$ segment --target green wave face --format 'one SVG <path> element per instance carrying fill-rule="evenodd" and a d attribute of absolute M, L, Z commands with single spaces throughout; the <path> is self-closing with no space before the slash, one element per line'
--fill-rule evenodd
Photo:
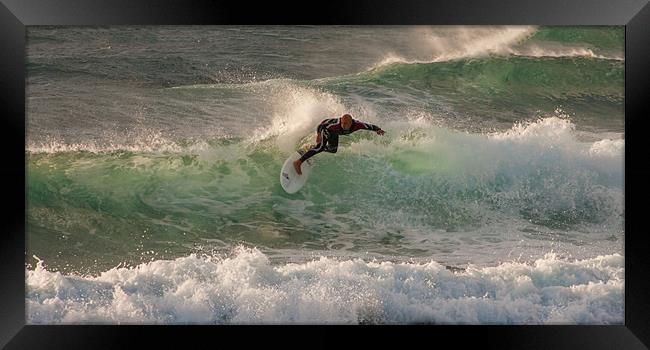
<path fill-rule="evenodd" d="M 624 78 L 624 61 L 580 57 L 563 58 L 490 57 L 486 58 L 444 62 L 407 64 L 397 63 L 354 76 L 324 83 L 324 87 L 338 93 L 357 93 L 390 110 L 395 100 L 407 101 L 412 108 L 416 106 L 429 110 L 453 110 L 456 115 L 472 116 L 476 125 L 487 124 L 496 120 L 511 124 L 525 115 L 550 114 L 559 107 L 576 118 L 577 123 L 596 126 L 602 129 L 617 130 L 622 128 L 622 114 Z M 363 88 L 372 86 L 372 91 Z"/>
<path fill-rule="evenodd" d="M 621 61 L 585 58 L 556 58 L 492 57 L 483 59 L 476 59 L 420 64 L 396 64 L 367 74 L 367 82 L 383 85 L 391 84 L 408 86 L 426 91 L 447 90 L 453 88 L 458 91 L 471 90 L 476 93 L 514 93 L 560 97 L 564 95 L 609 95 L 621 97 L 622 93 L 620 89 L 624 82 L 624 67 Z"/>
<path fill-rule="evenodd" d="M 105 264 L 123 262 L 124 255 L 142 258 L 143 250 L 170 257 L 207 241 L 216 248 L 244 242 L 269 248 L 292 249 L 304 247 L 323 249 L 342 237 L 353 244 L 346 249 L 425 254 L 436 245 L 400 242 L 409 230 L 425 237 L 433 232 L 470 232 L 500 220 L 526 222 L 557 230 L 570 230 L 592 225 L 615 225 L 622 212 L 621 193 L 622 173 L 602 168 L 603 159 L 594 159 L 577 150 L 570 156 L 567 152 L 589 146 L 567 144 L 557 150 L 550 148 L 540 154 L 538 146 L 498 141 L 479 135 L 470 135 L 437 129 L 415 127 L 400 132 L 389 139 L 373 140 L 367 135 L 354 135 L 342 141 L 340 153 L 316 155 L 316 166 L 306 186 L 295 195 L 285 194 L 278 182 L 280 167 L 287 155 L 279 150 L 271 139 L 255 144 L 240 140 L 215 140 L 202 151 L 188 149 L 179 153 L 147 153 L 116 151 L 103 153 L 75 152 L 29 154 L 27 171 L 29 243 L 34 250 L 49 245 L 44 251 L 78 254 L 80 250 L 95 248 L 84 257 L 102 255 Z M 619 162 L 616 157 L 605 162 Z M 384 237 L 377 239 L 378 230 Z"/>
<path fill-rule="evenodd" d="M 622 51 L 624 47 L 625 39 L 624 29 L 620 27 L 602 26 L 551 26 L 547 27 L 540 27 L 530 39 L 533 40 L 566 43 L 577 43 L 588 44 L 597 49 L 606 50 L 617 50 Z"/>
<path fill-rule="evenodd" d="M 76 268 L 73 272 L 108 271 L 119 263 L 176 258 L 198 251 L 227 251 L 240 244 L 257 247 L 270 255 L 305 256 L 314 252 L 407 257 L 431 257 L 461 261 L 503 262 L 508 252 L 526 248 L 537 252 L 541 240 L 546 248 L 565 243 L 566 251 L 589 255 L 611 254 L 623 233 L 624 79 L 624 27 L 538 27 L 507 28 L 353 27 L 206 27 L 32 28 L 28 31 L 27 98 L 27 249 L 55 269 Z M 365 131 L 342 137 L 338 154 L 319 154 L 309 181 L 297 194 L 289 195 L 279 186 L 279 169 L 291 151 L 310 139 L 318 121 L 344 113 L 380 126 L 388 132 L 382 137 Z M 484 249 L 501 252 L 485 259 Z M 486 50 L 471 54 L 475 46 Z"/>

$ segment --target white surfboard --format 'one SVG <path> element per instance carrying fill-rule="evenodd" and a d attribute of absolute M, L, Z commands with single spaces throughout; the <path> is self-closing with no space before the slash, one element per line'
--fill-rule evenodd
<path fill-rule="evenodd" d="M 293 162 L 301 157 L 303 150 L 300 150 L 292 153 L 284 163 L 280 173 L 280 182 L 282 187 L 287 193 L 291 194 L 296 192 L 302 188 L 306 182 L 313 166 L 312 159 L 309 159 L 301 164 L 302 175 L 297 174 L 293 165 Z"/>

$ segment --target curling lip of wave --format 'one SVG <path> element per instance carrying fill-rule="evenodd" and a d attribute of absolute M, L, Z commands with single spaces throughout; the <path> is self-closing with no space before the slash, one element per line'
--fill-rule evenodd
<path fill-rule="evenodd" d="M 474 36 L 471 29 L 465 35 L 465 40 L 460 44 L 452 37 L 441 37 L 441 34 L 429 34 L 428 39 L 433 49 L 440 53 L 432 53 L 429 59 L 414 59 L 393 53 L 386 55 L 382 60 L 371 66 L 370 70 L 395 63 L 415 64 L 420 63 L 434 63 L 473 58 L 483 57 L 492 55 L 503 56 L 509 55 L 536 58 L 551 57 L 555 58 L 566 57 L 586 57 L 607 60 L 624 60 L 624 56 L 617 54 L 606 55 L 602 54 L 597 54 L 589 47 L 548 43 L 531 43 L 521 44 L 537 31 L 537 27 L 515 27 L 496 30 L 482 30 L 477 30 Z"/>

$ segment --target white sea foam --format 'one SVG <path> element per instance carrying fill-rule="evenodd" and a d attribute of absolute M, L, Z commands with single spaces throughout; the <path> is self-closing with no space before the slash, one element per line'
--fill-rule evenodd
<path fill-rule="evenodd" d="M 44 153 L 52 154 L 57 153 L 75 152 L 106 153 L 122 151 L 138 153 L 177 153 L 191 151 L 200 151 L 205 149 L 209 146 L 204 142 L 193 142 L 190 147 L 184 147 L 159 131 L 155 131 L 143 129 L 127 135 L 119 134 L 116 132 L 111 135 L 106 135 L 100 140 L 90 140 L 82 142 L 70 142 L 50 137 L 43 137 L 42 141 L 30 143 L 26 146 L 26 151 L 33 154 Z M 117 140 L 115 141 L 102 141 L 104 140 Z"/>
<path fill-rule="evenodd" d="M 512 49 L 510 53 L 514 55 L 532 57 L 587 57 L 610 60 L 624 60 L 624 56 L 621 54 L 611 54 L 607 55 L 595 53 L 592 48 L 573 45 L 565 45 L 547 43 L 543 44 L 539 43 L 533 43 L 516 49 Z"/>
<path fill-rule="evenodd" d="M 603 139 L 595 142 L 581 141 L 571 120 L 560 113 L 559 115 L 516 124 L 508 130 L 483 134 L 475 134 L 456 131 L 436 126 L 422 118 L 401 122 L 387 122 L 384 129 L 392 131 L 387 139 L 375 140 L 361 139 L 342 151 L 357 154 L 371 154 L 375 157 L 393 158 L 397 156 L 408 156 L 412 154 L 431 155 L 418 157 L 419 167 L 424 167 L 429 160 L 432 171 L 450 171 L 457 173 L 490 174 L 498 164 L 505 164 L 512 168 L 533 170 L 538 166 L 568 167 L 598 170 L 622 176 L 622 165 L 624 154 L 624 139 Z M 603 168 L 603 161 L 608 166 Z"/>
<path fill-rule="evenodd" d="M 27 320 L 28 324 L 73 323 L 172 323 L 293 324 L 318 323 L 353 324 L 367 322 L 378 323 L 493 324 L 619 324 L 623 323 L 624 258 L 617 254 L 572 261 L 549 254 L 533 263 L 506 262 L 494 267 L 469 266 L 466 270 L 453 272 L 435 261 L 424 263 L 400 263 L 322 258 L 308 262 L 272 265 L 267 257 L 256 249 L 238 248 L 233 256 L 226 258 L 197 257 L 193 255 L 168 261 L 155 261 L 132 268 L 114 268 L 96 277 L 71 276 L 47 271 L 40 261 L 35 270 L 27 270 Z"/>
<path fill-rule="evenodd" d="M 624 140 L 620 139 L 614 139 L 616 140 L 608 139 L 603 139 L 592 144 L 588 152 L 593 155 L 609 157 L 620 155 L 624 153 Z"/>

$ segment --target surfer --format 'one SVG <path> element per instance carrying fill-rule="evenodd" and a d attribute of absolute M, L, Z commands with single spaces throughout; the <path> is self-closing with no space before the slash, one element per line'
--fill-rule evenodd
<path fill-rule="evenodd" d="M 301 176 L 301 163 L 318 153 L 324 151 L 336 154 L 338 145 L 338 135 L 347 135 L 358 130 L 370 130 L 374 131 L 379 135 L 386 133 L 379 127 L 375 125 L 354 120 L 350 114 L 345 114 L 340 118 L 325 119 L 317 126 L 317 132 L 316 145 L 303 154 L 300 158 L 293 162 L 294 167 L 297 173 Z"/>

